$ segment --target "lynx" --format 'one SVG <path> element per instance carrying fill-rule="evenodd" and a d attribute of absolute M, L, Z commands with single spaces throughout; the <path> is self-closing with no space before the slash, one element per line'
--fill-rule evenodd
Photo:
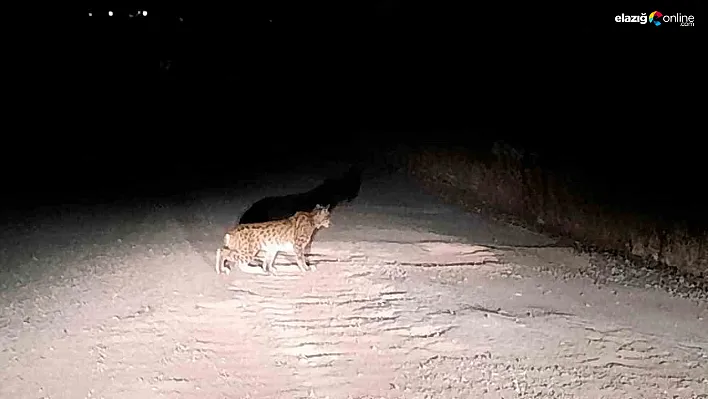
<path fill-rule="evenodd" d="M 286 219 L 261 223 L 241 224 L 229 230 L 224 237 L 223 246 L 216 251 L 216 264 L 215 269 L 217 274 L 225 273 L 227 276 L 230 272 L 230 263 L 236 263 L 241 270 L 248 273 L 254 273 L 249 265 L 255 258 L 258 252 L 262 250 L 265 254 L 262 269 L 266 274 L 275 274 L 274 262 L 279 252 L 287 251 L 295 254 L 298 266 L 301 271 L 316 270 L 315 265 L 308 265 L 304 256 L 309 249 L 315 231 L 321 228 L 326 228 L 330 226 L 330 214 L 329 207 L 323 207 L 318 204 L 312 212 L 299 212 Z"/>

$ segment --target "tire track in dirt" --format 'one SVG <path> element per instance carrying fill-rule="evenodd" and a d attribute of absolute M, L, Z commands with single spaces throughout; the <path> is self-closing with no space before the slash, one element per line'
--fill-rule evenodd
<path fill-rule="evenodd" d="M 708 380 L 705 376 L 705 350 L 699 345 L 681 345 L 670 337 L 656 336 L 616 324 L 617 320 L 608 320 L 590 313 L 576 314 L 542 306 L 519 306 L 503 300 L 504 296 L 485 289 L 487 295 L 479 297 L 463 285 L 451 284 L 440 269 L 433 284 L 417 286 L 424 291 L 446 291 L 447 300 L 432 303 L 432 314 L 453 318 L 460 328 L 450 332 L 448 338 L 461 340 L 477 346 L 476 350 L 441 356 L 435 354 L 405 376 L 405 387 L 417 392 L 424 392 L 435 397 L 474 397 L 481 394 L 496 397 L 543 397 L 556 398 L 579 397 L 654 397 L 658 391 L 675 398 L 708 398 Z M 406 268 L 409 281 L 421 281 L 420 276 L 432 276 L 429 270 Z M 500 286 L 508 277 L 496 282 L 478 275 L 485 283 Z M 420 297 L 417 289 L 406 281 L 402 286 Z M 510 286 L 524 292 L 522 281 Z M 506 294 L 514 296 L 514 290 Z M 488 299 L 495 299 L 496 305 Z"/>
<path fill-rule="evenodd" d="M 292 390 L 287 392 L 295 397 L 342 397 L 362 395 L 394 395 L 404 365 L 412 365 L 429 357 L 431 353 L 449 355 L 465 348 L 447 341 L 443 336 L 457 326 L 453 323 L 440 321 L 428 316 L 423 305 L 427 298 L 413 298 L 409 293 L 379 279 L 373 265 L 357 262 L 319 262 L 316 272 L 303 274 L 296 273 L 281 273 L 277 276 L 238 276 L 229 288 L 238 306 L 250 309 L 261 318 L 266 326 L 270 344 L 270 356 L 274 364 L 291 376 Z M 275 265 L 284 268 L 285 263 L 279 262 Z M 318 264 L 312 257 L 310 262 Z"/>
<path fill-rule="evenodd" d="M 273 369 L 254 378 L 273 386 L 250 397 L 335 398 L 530 397 L 568 398 L 573 397 L 647 397 L 660 391 L 681 398 L 698 398 L 708 385 L 703 373 L 705 352 L 702 347 L 677 350 L 666 337 L 653 337 L 632 329 L 612 332 L 613 316 L 584 307 L 585 298 L 569 293 L 574 286 L 534 274 L 521 279 L 510 263 L 495 261 L 495 252 L 478 246 L 447 242 L 445 237 L 412 233 L 404 228 L 376 236 L 371 228 L 345 222 L 346 210 L 340 211 L 341 222 L 317 237 L 309 260 L 319 268 L 314 273 L 301 273 L 282 257 L 276 264 L 287 270 L 274 277 L 233 273 L 221 288 L 229 295 L 206 306 L 220 310 L 229 322 L 249 314 L 239 327 L 262 329 L 249 350 L 261 352 L 260 363 Z M 196 220 L 186 230 L 197 253 L 205 257 L 205 267 L 209 268 L 220 230 Z M 608 334 L 593 341 L 593 329 Z M 278 380 L 269 377 L 269 373 L 282 373 Z M 215 328 L 238 329 L 234 324 Z M 231 374 L 241 378 L 239 368 Z M 382 240 L 391 234 L 397 240 Z M 626 363 L 616 361 L 619 354 Z"/>

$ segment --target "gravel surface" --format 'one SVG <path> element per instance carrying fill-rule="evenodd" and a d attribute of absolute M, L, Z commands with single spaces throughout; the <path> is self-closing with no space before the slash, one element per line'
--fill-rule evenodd
<path fill-rule="evenodd" d="M 491 398 L 708 398 L 708 305 L 671 294 L 650 284 L 683 280 L 652 271 L 631 272 L 631 265 L 566 248 L 540 247 L 552 241 L 548 237 L 447 207 L 396 176 L 366 180 L 360 196 L 351 204 L 335 209 L 331 227 L 318 234 L 308 261 L 317 263 L 317 272 L 300 273 L 287 256 L 279 260 L 280 277 L 233 273 L 228 277 L 215 275 L 212 258 L 225 230 L 250 203 L 273 192 L 194 193 L 184 203 L 117 210 L 109 207 L 35 220 L 37 229 L 4 231 L 0 235 L 0 360 L 0 398 L 256 398 L 260 399 L 337 398 Z M 308 182 L 294 188 L 290 177 L 272 185 L 300 191 Z M 491 249 L 492 243 L 504 243 L 507 249 Z"/>

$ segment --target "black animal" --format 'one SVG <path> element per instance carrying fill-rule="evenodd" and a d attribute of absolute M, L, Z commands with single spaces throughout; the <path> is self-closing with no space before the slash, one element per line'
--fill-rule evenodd
<path fill-rule="evenodd" d="M 256 202 L 248 209 L 244 213 L 239 220 L 239 224 L 256 223 L 285 219 L 300 211 L 311 212 L 317 205 L 328 206 L 331 211 L 341 202 L 349 202 L 358 196 L 360 190 L 362 170 L 361 166 L 355 165 L 340 177 L 327 179 L 321 184 L 307 192 L 280 196 L 266 197 Z"/>

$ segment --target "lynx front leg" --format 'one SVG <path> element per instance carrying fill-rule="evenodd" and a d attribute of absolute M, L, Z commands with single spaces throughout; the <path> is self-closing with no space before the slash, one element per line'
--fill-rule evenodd
<path fill-rule="evenodd" d="M 295 254 L 298 267 L 303 272 L 310 270 L 313 271 L 317 269 L 312 265 L 308 265 L 304 255 L 304 251 L 301 245 L 295 245 L 293 248 Z"/>
<path fill-rule="evenodd" d="M 227 275 L 229 274 L 230 270 L 229 268 L 224 268 L 224 264 L 226 261 L 224 254 L 223 248 L 219 248 L 216 252 L 216 259 L 215 270 L 217 274 L 218 275 L 222 273 L 222 272 L 226 274 Z"/>
<path fill-rule="evenodd" d="M 303 256 L 311 253 L 312 238 L 307 244 L 304 251 Z M 308 264 L 309 269 L 312 271 L 316 271 L 317 269 L 315 265 L 313 264 Z"/>
<path fill-rule="evenodd" d="M 308 254 L 312 251 L 311 250 L 312 241 L 309 241 L 304 250 L 305 255 L 306 254 Z"/>
<path fill-rule="evenodd" d="M 221 258 L 221 248 L 219 248 L 216 250 L 215 261 L 215 271 L 218 276 L 221 272 L 221 267 L 222 263 Z"/>

